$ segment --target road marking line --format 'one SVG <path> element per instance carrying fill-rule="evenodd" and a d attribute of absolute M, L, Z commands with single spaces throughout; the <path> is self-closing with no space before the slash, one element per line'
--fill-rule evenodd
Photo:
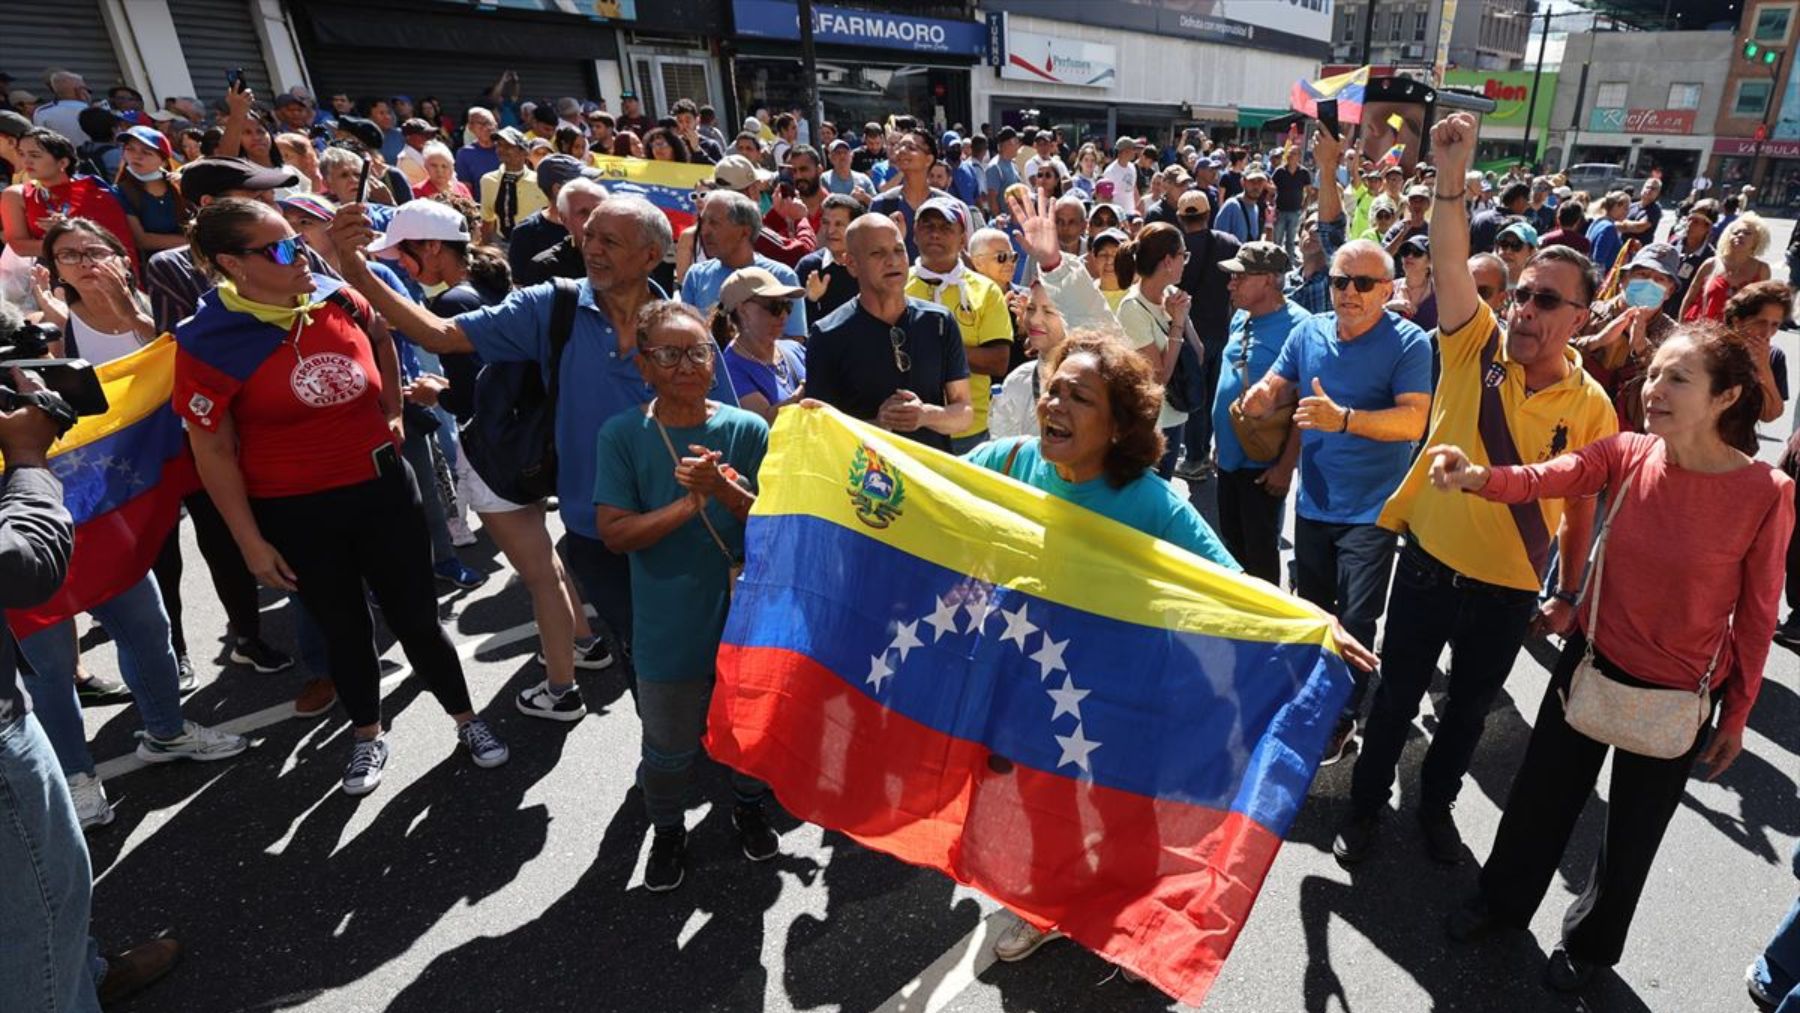
<path fill-rule="evenodd" d="M 1015 917 L 1003 907 L 989 914 L 966 935 L 879 1007 L 875 1013 L 939 1013 L 972 984 L 996 961 L 991 941 L 1002 932 L 1007 921 Z"/>
<path fill-rule="evenodd" d="M 499 649 L 537 635 L 536 622 L 528 622 L 458 645 L 457 654 L 461 660 L 467 661 L 482 653 Z M 227 721 L 215 727 L 233 734 L 246 735 L 293 718 L 293 705 L 290 701 L 275 705 Z M 96 772 L 103 782 L 149 766 L 132 752 L 98 764 Z M 399 668 L 381 679 L 380 691 L 384 696 L 412 672 L 410 665 L 402 662 Z"/>

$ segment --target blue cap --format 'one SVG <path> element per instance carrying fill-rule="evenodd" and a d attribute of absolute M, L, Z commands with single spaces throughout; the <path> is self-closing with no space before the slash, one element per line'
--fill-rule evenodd
<path fill-rule="evenodd" d="M 940 150 L 943 151 L 960 144 L 961 140 L 960 136 L 956 131 L 950 130 L 943 133 L 940 139 Z"/>
<path fill-rule="evenodd" d="M 920 206 L 915 214 L 915 221 L 929 211 L 934 211 L 966 230 L 968 223 L 968 211 L 961 201 L 952 197 L 939 197 L 930 198 Z"/>
<path fill-rule="evenodd" d="M 1510 234 L 1519 238 L 1526 246 L 1534 249 L 1539 247 L 1540 239 L 1538 231 L 1529 223 L 1522 221 L 1517 221 L 1503 228 L 1496 236 L 1496 242 L 1501 238 Z"/>

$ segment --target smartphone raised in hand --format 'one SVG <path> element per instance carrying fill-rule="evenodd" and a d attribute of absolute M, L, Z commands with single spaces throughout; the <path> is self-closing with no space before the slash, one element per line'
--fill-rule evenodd
<path fill-rule="evenodd" d="M 357 203 L 367 203 L 369 184 L 374 165 L 374 158 L 364 158 L 357 186 Z"/>
<path fill-rule="evenodd" d="M 246 90 L 243 67 L 234 67 L 226 71 L 228 91 L 239 92 Z"/>

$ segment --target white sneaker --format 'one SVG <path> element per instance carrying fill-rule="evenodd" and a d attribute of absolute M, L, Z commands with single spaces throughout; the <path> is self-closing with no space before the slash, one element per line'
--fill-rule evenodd
<path fill-rule="evenodd" d="M 383 738 L 356 740 L 352 756 L 342 780 L 342 789 L 347 795 L 358 796 L 368 794 L 380 784 L 385 766 L 389 756 L 389 747 Z"/>
<path fill-rule="evenodd" d="M 453 545 L 457 547 L 466 547 L 475 545 L 478 540 L 475 534 L 471 531 L 463 517 L 456 515 L 446 517 L 446 526 Z"/>
<path fill-rule="evenodd" d="M 159 740 L 146 733 L 141 735 L 135 754 L 142 761 L 148 763 L 164 763 L 184 759 L 205 762 L 218 761 L 238 755 L 246 749 L 248 744 L 244 737 L 186 721 L 183 734 L 171 740 Z"/>
<path fill-rule="evenodd" d="M 995 941 L 994 952 L 997 959 L 1007 962 L 1019 961 L 1029 956 L 1046 943 L 1062 937 L 1062 933 L 1055 930 L 1039 930 L 1023 920 L 1015 917 L 1012 925 Z"/>
<path fill-rule="evenodd" d="M 67 782 L 82 829 L 106 825 L 114 820 L 114 811 L 105 794 L 101 779 L 96 775 L 76 774 L 68 778 Z"/>

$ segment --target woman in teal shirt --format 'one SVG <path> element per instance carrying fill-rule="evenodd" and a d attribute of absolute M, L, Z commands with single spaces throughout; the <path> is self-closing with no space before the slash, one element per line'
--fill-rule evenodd
<path fill-rule="evenodd" d="M 1127 526 L 1173 544 L 1237 573 L 1243 570 L 1195 508 L 1152 471 L 1164 453 L 1164 439 L 1157 425 L 1162 393 L 1143 357 L 1114 336 L 1091 334 L 1071 337 L 1057 352 L 1052 376 L 1036 403 L 1041 436 L 994 441 L 974 449 L 965 459 L 1074 503 Z M 1061 933 L 1042 931 L 1019 918 L 995 942 L 995 955 L 1005 961 L 1021 960 Z M 1344 658 L 1355 666 L 1371 671 L 1377 658 L 1334 622 L 1334 635 Z"/>
<path fill-rule="evenodd" d="M 756 476 L 768 445 L 768 424 L 754 413 L 707 399 L 720 358 L 703 319 L 690 306 L 656 301 L 639 312 L 635 361 L 657 396 L 647 406 L 617 414 L 599 430 L 594 498 L 598 531 L 607 548 L 629 556 L 634 629 L 632 660 L 636 675 L 636 704 L 643 726 L 640 780 L 654 837 L 645 873 L 645 888 L 657 892 L 675 889 L 685 877 L 684 813 L 715 679 L 715 664 L 730 598 L 731 569 L 743 554 L 743 522 L 755 500 Z M 778 854 L 778 837 L 762 812 L 767 789 L 762 782 L 734 772 L 734 826 L 740 850 L 752 861 L 765 861 Z"/>

